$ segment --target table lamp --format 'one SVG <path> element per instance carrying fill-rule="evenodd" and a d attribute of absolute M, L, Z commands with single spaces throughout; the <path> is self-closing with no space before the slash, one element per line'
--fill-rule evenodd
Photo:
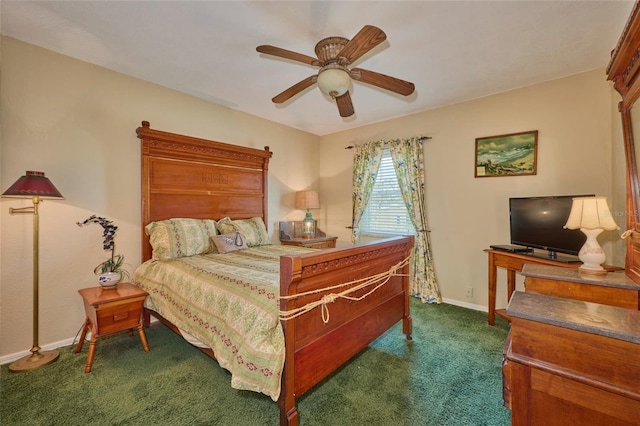
<path fill-rule="evenodd" d="M 311 238 L 315 236 L 316 230 L 315 221 L 308 209 L 315 209 L 319 208 L 319 197 L 317 191 L 300 191 L 296 193 L 295 204 L 296 209 L 306 209 L 306 214 L 303 220 L 303 230 L 302 235 L 306 238 Z"/>
<path fill-rule="evenodd" d="M 31 349 L 31 355 L 18 359 L 9 365 L 9 372 L 22 372 L 31 371 L 54 362 L 60 356 L 57 350 L 41 351 L 38 342 L 39 310 L 38 303 L 39 297 L 38 293 L 39 281 L 39 221 L 38 208 L 41 199 L 65 199 L 43 172 L 27 171 L 25 175 L 20 178 L 2 194 L 3 197 L 32 198 L 33 206 L 20 208 L 9 208 L 10 214 L 33 214 L 33 345 Z"/>
<path fill-rule="evenodd" d="M 589 274 L 604 275 L 607 271 L 600 265 L 606 261 L 606 256 L 597 240 L 597 236 L 604 230 L 615 230 L 620 229 L 613 219 L 605 197 L 574 197 L 570 214 L 564 228 L 569 229 L 579 229 L 586 235 L 587 239 L 579 252 L 578 258 L 584 263 L 579 268 L 580 272 Z"/>

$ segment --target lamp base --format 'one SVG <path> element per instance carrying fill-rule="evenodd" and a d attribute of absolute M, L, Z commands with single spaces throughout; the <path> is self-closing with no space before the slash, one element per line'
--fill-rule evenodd
<path fill-rule="evenodd" d="M 25 372 L 32 371 L 56 361 L 59 357 L 59 352 L 55 349 L 50 351 L 37 351 L 28 356 L 19 359 L 9 365 L 9 372 Z"/>
<path fill-rule="evenodd" d="M 587 268 L 580 266 L 578 269 L 579 273 L 583 274 L 592 275 L 605 275 L 608 273 L 607 272 L 604 268 L 600 269 L 595 269 Z"/>
<path fill-rule="evenodd" d="M 581 231 L 585 234 L 587 238 L 578 255 L 579 259 L 584 263 L 578 268 L 580 273 L 592 275 L 606 275 L 607 271 L 600 265 L 606 261 L 606 255 L 597 241 L 597 237 L 603 230 L 598 228 L 596 229 L 587 229 L 581 228 Z"/>
<path fill-rule="evenodd" d="M 313 219 L 312 215 L 308 210 L 302 222 L 303 223 L 303 227 L 302 238 L 311 238 L 315 237 L 316 230 L 316 226 L 315 219 Z"/>

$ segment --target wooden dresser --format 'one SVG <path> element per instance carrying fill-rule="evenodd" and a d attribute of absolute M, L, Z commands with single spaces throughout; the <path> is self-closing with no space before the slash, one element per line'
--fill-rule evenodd
<path fill-rule="evenodd" d="M 505 372 L 505 391 L 509 391 L 513 425 L 640 425 L 640 311 L 532 293 L 516 291 L 506 311 L 511 318 L 510 344 L 506 346 L 505 361 L 510 366 Z"/>
<path fill-rule="evenodd" d="M 523 266 L 521 275 L 525 277 L 525 289 L 528 294 L 530 292 L 585 301 L 637 310 L 640 309 L 640 284 L 635 283 L 625 275 L 624 271 L 610 272 L 605 275 L 590 275 L 581 273 L 576 269 L 569 269 L 555 266 L 527 264 Z"/>
<path fill-rule="evenodd" d="M 528 366 L 549 363 L 548 355 L 557 354 L 564 359 L 561 366 L 552 363 L 548 366 L 551 370 L 559 368 L 574 371 L 582 371 L 585 376 L 591 377 L 590 369 L 600 368 L 606 370 L 608 366 L 598 365 L 600 357 L 612 354 L 607 347 L 612 341 L 603 342 L 602 338 L 591 336 L 591 325 L 598 326 L 600 320 L 603 325 L 612 324 L 611 319 L 598 319 L 590 314 L 579 334 L 570 331 L 571 339 L 578 339 L 571 343 L 567 343 L 565 324 L 558 329 L 557 319 L 564 313 L 569 319 L 584 318 L 575 311 L 588 309 L 600 312 L 602 308 L 617 307 L 616 315 L 624 317 L 628 311 L 640 316 L 640 285 L 628 278 L 623 271 L 610 272 L 605 275 L 592 275 L 582 274 L 576 269 L 547 265 L 525 264 L 521 273 L 525 279 L 525 294 L 519 296 L 520 300 L 509 304 L 506 313 L 512 322 L 511 330 L 505 345 L 503 371 L 503 393 L 505 406 L 512 408 L 513 424 L 531 424 L 515 420 L 522 418 L 521 409 L 531 410 L 515 400 L 534 398 L 527 403 L 547 405 L 541 397 L 532 398 L 533 390 L 523 388 L 522 381 L 529 380 L 528 385 L 534 386 L 530 379 L 531 372 L 512 361 L 526 353 Z M 525 307 L 532 309 L 533 302 L 524 306 L 522 300 L 536 300 L 537 317 L 535 322 L 525 312 L 525 321 L 513 318 L 511 314 Z M 557 384 L 554 409 L 572 405 L 564 400 L 564 393 L 574 391 Z M 595 345 L 593 351 L 582 352 L 575 359 L 573 345 L 577 341 Z M 597 407 L 599 403 L 594 393 L 579 393 L 587 404 Z M 544 344 L 544 349 L 533 350 L 533 345 Z M 636 390 L 640 393 L 640 379 L 636 383 Z M 626 357 L 615 362 L 625 365 Z M 636 323 L 635 333 L 640 333 L 640 325 Z M 524 352 L 523 341 L 531 347 Z M 553 302 L 553 307 L 544 305 L 549 301 Z M 586 424 L 603 424 L 607 422 L 593 423 L 589 420 Z M 516 337 L 521 342 L 514 348 Z M 607 424 L 630 424 L 613 422 Z"/>
<path fill-rule="evenodd" d="M 560 254 L 555 258 L 549 258 L 547 251 L 535 250 L 530 254 L 516 253 L 502 250 L 490 249 L 485 250 L 488 255 L 488 292 L 489 296 L 488 317 L 488 321 L 489 325 L 494 325 L 495 321 L 495 315 L 506 316 L 506 309 L 496 309 L 497 277 L 497 267 L 506 269 L 507 273 L 507 301 L 510 299 L 516 287 L 516 273 L 521 273 L 526 265 L 545 265 L 568 269 L 576 269 L 582 264 L 577 257 Z M 609 272 L 623 270 L 624 268 L 617 267 L 609 265 L 602 265 Z"/>

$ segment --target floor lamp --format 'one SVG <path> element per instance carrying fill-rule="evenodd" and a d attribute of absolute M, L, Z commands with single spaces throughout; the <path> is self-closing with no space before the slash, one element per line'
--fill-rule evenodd
<path fill-rule="evenodd" d="M 31 371 L 54 362 L 60 356 L 57 350 L 41 351 L 38 342 L 39 318 L 38 314 L 39 262 L 39 223 L 38 208 L 41 199 L 60 199 L 64 198 L 43 172 L 27 171 L 25 175 L 21 177 L 8 189 L 1 195 L 4 197 L 31 198 L 34 206 L 19 208 L 9 208 L 10 214 L 33 214 L 33 344 L 30 355 L 17 360 L 9 365 L 9 372 L 22 372 Z"/>

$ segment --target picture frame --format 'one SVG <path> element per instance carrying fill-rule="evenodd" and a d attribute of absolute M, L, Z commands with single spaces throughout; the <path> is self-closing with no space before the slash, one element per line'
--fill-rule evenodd
<path fill-rule="evenodd" d="M 491 177 L 537 175 L 537 158 L 538 130 L 486 137 L 476 138 L 475 149 L 475 177 Z"/>

